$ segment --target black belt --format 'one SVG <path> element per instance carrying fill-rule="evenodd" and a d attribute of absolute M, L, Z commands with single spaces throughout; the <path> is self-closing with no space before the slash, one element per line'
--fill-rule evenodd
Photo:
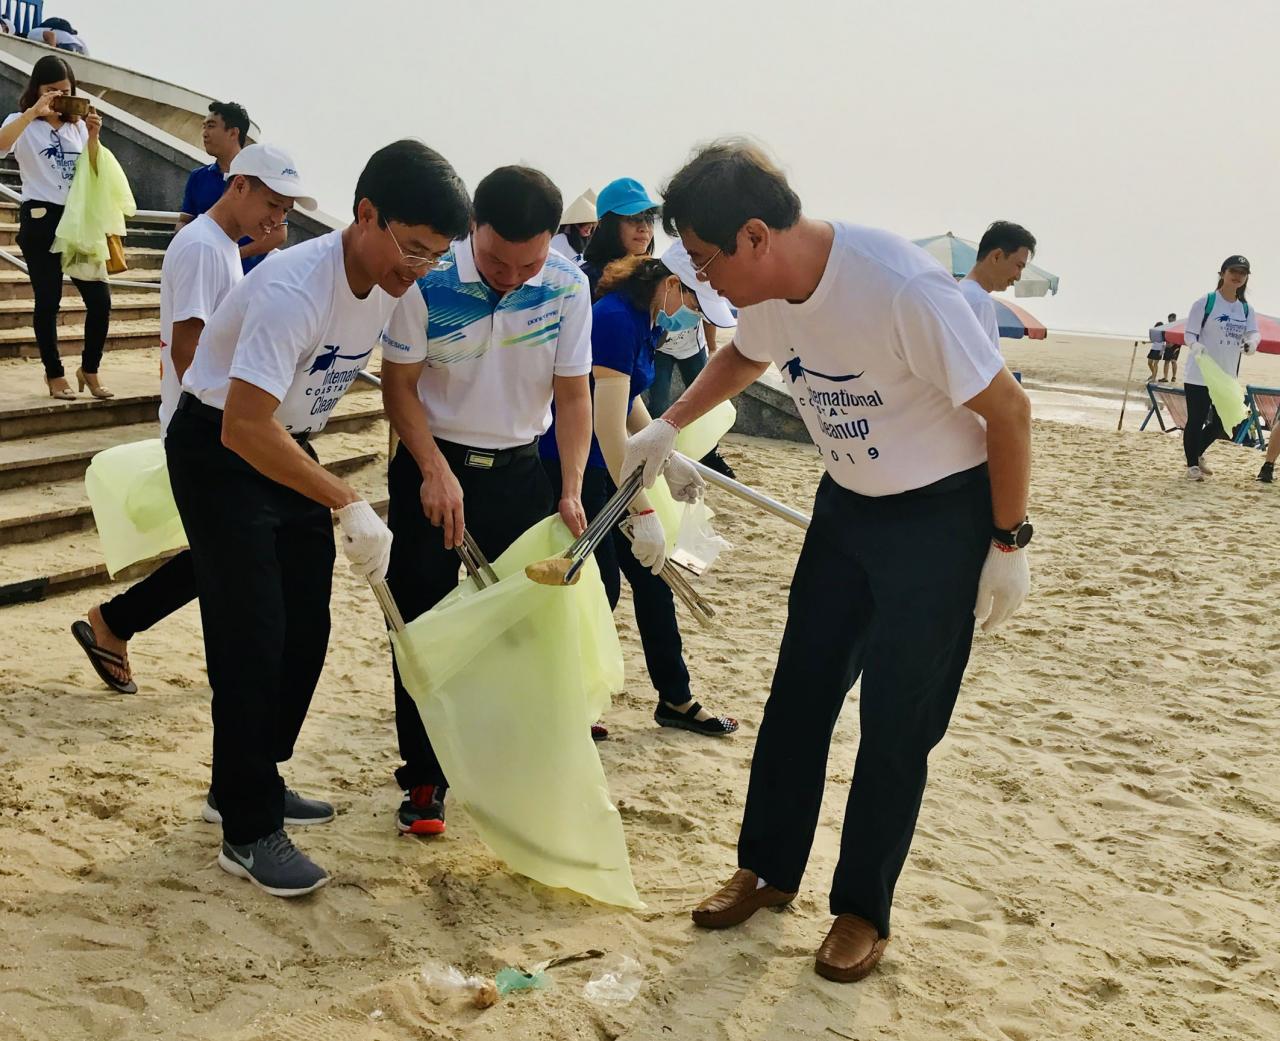
<path fill-rule="evenodd" d="M 519 460 L 538 456 L 538 439 L 535 438 L 531 443 L 510 448 L 496 449 L 479 448 L 436 439 L 437 445 L 451 466 L 456 464 L 478 469 L 499 469 Z"/>
<path fill-rule="evenodd" d="M 176 412 L 184 412 L 206 421 L 216 424 L 221 427 L 223 416 L 223 410 L 203 402 L 189 392 L 184 391 L 181 395 L 176 408 Z M 290 437 L 301 446 L 307 444 L 311 431 L 297 433 L 290 432 Z"/>

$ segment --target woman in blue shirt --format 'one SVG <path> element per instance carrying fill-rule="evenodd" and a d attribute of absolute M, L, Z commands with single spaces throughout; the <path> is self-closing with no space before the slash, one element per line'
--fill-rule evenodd
<path fill-rule="evenodd" d="M 653 380 L 655 347 L 662 333 L 688 327 L 700 321 L 692 266 L 684 282 L 660 260 L 637 254 L 608 264 L 599 281 L 599 298 L 593 307 L 592 336 L 595 432 L 583 481 L 582 502 L 589 519 L 596 515 L 616 490 L 627 435 L 645 427 L 651 420 L 640 396 Z M 650 678 L 660 698 L 653 717 L 658 724 L 712 736 L 724 736 L 737 730 L 737 720 L 712 715 L 692 697 L 672 591 L 658 575 L 665 560 L 665 536 L 660 522 L 642 492 L 631 506 L 632 539 L 616 529 L 595 552 L 611 607 L 616 607 L 620 594 L 620 574 L 625 574 L 632 589 L 636 620 Z M 553 430 L 539 441 L 552 482 L 560 479 Z"/>

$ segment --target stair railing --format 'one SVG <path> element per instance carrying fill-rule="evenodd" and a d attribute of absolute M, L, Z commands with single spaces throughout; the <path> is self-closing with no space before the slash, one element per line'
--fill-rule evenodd
<path fill-rule="evenodd" d="M 4 17 L 13 28 L 13 34 L 22 37 L 26 37 L 32 28 L 38 25 L 43 19 L 42 7 L 44 0 L 0 0 L 0 16 Z"/>

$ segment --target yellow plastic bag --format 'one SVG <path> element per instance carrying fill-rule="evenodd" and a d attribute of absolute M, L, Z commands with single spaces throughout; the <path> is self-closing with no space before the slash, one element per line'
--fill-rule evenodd
<path fill-rule="evenodd" d="M 129 444 L 114 446 L 95 455 L 86 471 L 85 486 L 92 508 L 108 571 L 113 576 L 132 563 L 152 558 L 187 545 L 187 541 L 170 486 L 163 444 L 159 438 Z"/>
<path fill-rule="evenodd" d="M 699 460 L 715 447 L 732 428 L 736 420 L 736 411 L 731 402 L 725 401 L 680 431 L 676 440 L 676 450 L 691 459 Z M 676 539 L 682 521 L 683 505 L 673 500 L 664 477 L 658 480 L 652 489 L 647 490 L 646 494 L 663 526 L 667 539 L 668 555 L 674 551 Z"/>
<path fill-rule="evenodd" d="M 1203 351 L 1196 360 L 1213 405 L 1229 438 L 1234 429 L 1249 416 L 1249 411 L 1244 402 L 1245 394 L 1240 384 L 1223 370 L 1207 353 Z"/>
<path fill-rule="evenodd" d="M 126 233 L 126 217 L 136 214 L 136 204 L 124 171 L 110 150 L 100 144 L 95 174 L 87 150 L 79 156 L 62 217 L 59 222 L 50 251 L 62 253 L 62 267 L 65 274 L 85 280 L 102 281 L 107 278 L 107 263 L 110 256 L 109 235 L 123 237 Z"/>
<path fill-rule="evenodd" d="M 416 703 L 456 800 L 466 808 L 481 838 L 512 870 L 550 886 L 569 888 L 606 903 L 641 908 L 632 879 L 621 819 L 610 799 L 607 784 L 589 728 L 622 683 L 624 662 L 595 560 L 588 560 L 575 587 L 536 585 L 523 574 L 524 565 L 562 553 L 572 539 L 557 516 L 532 527 L 492 565 L 501 581 L 482 591 L 467 581 L 437 606 L 391 636 L 404 684 Z"/>

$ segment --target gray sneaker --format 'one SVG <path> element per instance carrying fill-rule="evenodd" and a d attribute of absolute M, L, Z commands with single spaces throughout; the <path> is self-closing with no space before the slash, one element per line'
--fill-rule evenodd
<path fill-rule="evenodd" d="M 248 845 L 234 845 L 224 841 L 218 859 L 219 866 L 232 875 L 247 879 L 259 888 L 271 895 L 284 898 L 296 897 L 311 893 L 327 884 L 329 880 L 328 874 L 294 846 L 285 831 L 281 829 Z"/>
<path fill-rule="evenodd" d="M 333 806 L 323 801 L 305 798 L 292 789 L 285 788 L 284 824 L 291 826 L 304 826 L 329 822 L 333 819 L 335 814 Z M 222 824 L 223 819 L 210 788 L 201 816 L 208 823 Z"/>

